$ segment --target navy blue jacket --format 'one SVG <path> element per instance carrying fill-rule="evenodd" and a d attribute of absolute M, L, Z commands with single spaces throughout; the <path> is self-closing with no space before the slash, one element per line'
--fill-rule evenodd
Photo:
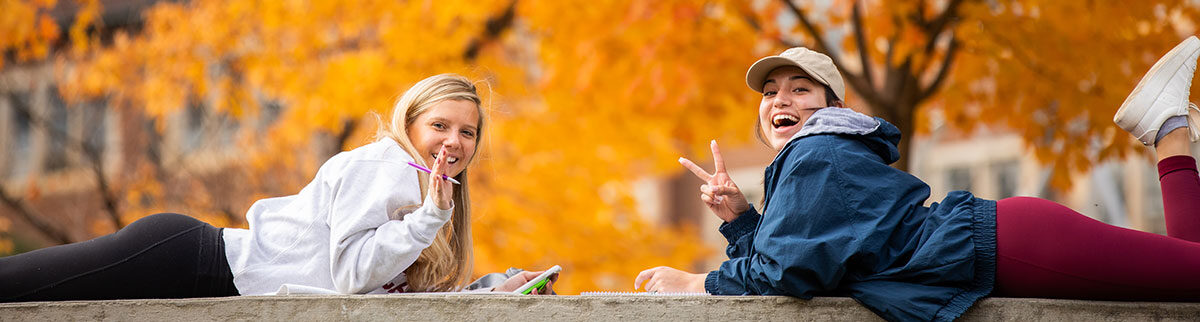
<path fill-rule="evenodd" d="M 730 259 L 708 275 L 704 286 L 709 293 L 721 295 L 787 295 L 808 299 L 814 296 L 850 296 L 887 320 L 954 320 L 979 299 L 991 293 L 995 272 L 995 201 L 977 198 L 965 191 L 950 192 L 942 202 L 924 206 L 930 194 L 929 186 L 916 177 L 887 165 L 899 160 L 899 130 L 888 122 L 841 108 L 825 108 L 814 113 L 797 136 L 787 143 L 765 172 L 765 197 L 762 216 L 752 208 L 719 228 L 729 241 L 727 252 Z"/>

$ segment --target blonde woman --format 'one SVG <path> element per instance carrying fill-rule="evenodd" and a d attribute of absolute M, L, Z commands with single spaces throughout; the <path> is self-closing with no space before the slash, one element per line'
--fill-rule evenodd
<path fill-rule="evenodd" d="M 424 79 L 405 92 L 378 133 L 376 142 L 333 156 L 319 170 L 313 180 L 296 195 L 259 200 L 246 213 L 250 229 L 221 229 L 180 214 L 156 214 L 135 222 L 116 233 L 83 242 L 43 249 L 0 259 L 0 302 L 27 301 L 205 297 L 297 292 L 376 293 L 457 291 L 471 278 L 472 260 L 467 166 L 474 160 L 485 124 L 480 99 L 472 82 L 458 75 L 444 74 Z M 520 272 L 494 288 L 498 291 L 511 291 L 537 276 L 537 272 Z M 417 171 L 409 162 L 431 168 L 432 175 Z"/>

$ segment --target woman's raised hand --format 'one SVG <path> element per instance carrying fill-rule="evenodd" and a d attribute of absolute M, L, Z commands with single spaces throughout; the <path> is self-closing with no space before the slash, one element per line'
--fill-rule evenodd
<path fill-rule="evenodd" d="M 727 222 L 734 220 L 743 212 L 751 207 L 740 190 L 730 178 L 725 168 L 717 143 L 713 140 L 710 145 L 715 166 L 715 173 L 710 174 L 690 160 L 680 157 L 679 162 L 685 167 L 706 183 L 700 187 L 702 201 L 721 219 Z"/>
<path fill-rule="evenodd" d="M 448 167 L 446 159 L 446 149 L 443 145 L 436 158 L 432 167 L 430 177 L 429 192 L 432 196 L 433 200 L 438 208 L 445 210 L 450 210 L 453 206 L 453 190 L 452 183 L 443 178 Z"/>

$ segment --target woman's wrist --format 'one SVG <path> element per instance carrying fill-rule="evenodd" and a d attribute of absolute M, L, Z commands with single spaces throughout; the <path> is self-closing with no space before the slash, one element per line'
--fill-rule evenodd
<path fill-rule="evenodd" d="M 422 207 L 427 207 L 436 214 L 441 215 L 448 215 L 452 213 L 454 208 L 454 204 L 451 199 L 449 208 L 443 209 L 438 204 L 434 199 L 434 198 L 431 194 L 426 196 L 426 197 L 422 204 Z"/>

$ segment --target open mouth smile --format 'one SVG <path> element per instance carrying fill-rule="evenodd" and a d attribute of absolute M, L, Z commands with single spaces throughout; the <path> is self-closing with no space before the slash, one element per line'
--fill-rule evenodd
<path fill-rule="evenodd" d="M 780 113 L 782 114 L 776 114 L 772 119 L 772 126 L 776 129 L 793 126 L 799 123 L 799 119 L 797 116 L 786 114 Z"/>
<path fill-rule="evenodd" d="M 447 156 L 446 158 L 447 164 L 455 164 L 459 159 L 456 157 L 451 156 Z M 431 159 L 432 157 L 435 161 L 437 158 L 437 153 L 433 153 L 432 155 L 431 153 Z"/>

